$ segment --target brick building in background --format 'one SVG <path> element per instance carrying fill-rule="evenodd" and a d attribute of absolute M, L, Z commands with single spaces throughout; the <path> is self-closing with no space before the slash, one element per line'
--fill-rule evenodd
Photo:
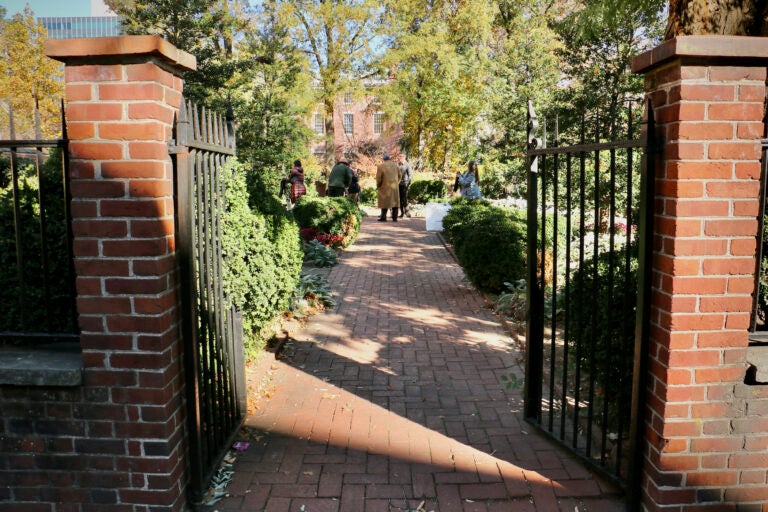
<path fill-rule="evenodd" d="M 342 94 L 336 99 L 334 113 L 334 152 L 329 149 L 330 141 L 326 139 L 325 114 L 320 103 L 309 119 L 310 127 L 316 134 L 311 144 L 311 151 L 320 161 L 328 155 L 329 161 L 335 160 L 334 155 L 339 158 L 343 156 L 359 159 L 375 159 L 385 152 L 394 155 L 401 153 L 400 142 L 403 134 L 401 122 L 394 122 L 388 118 L 375 94 L 376 88 L 381 86 L 384 82 L 371 82 L 368 86 L 369 93 L 362 98 L 355 97 L 350 91 Z"/>

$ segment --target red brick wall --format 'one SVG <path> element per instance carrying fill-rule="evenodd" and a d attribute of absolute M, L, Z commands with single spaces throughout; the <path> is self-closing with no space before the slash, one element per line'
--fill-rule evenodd
<path fill-rule="evenodd" d="M 708 37 L 678 38 L 637 59 L 634 67 L 646 73 L 646 83 L 655 112 L 664 150 L 656 169 L 656 206 L 649 361 L 643 501 L 646 510 L 692 511 L 736 509 L 761 510 L 768 499 L 768 434 L 764 433 L 768 424 L 768 389 L 744 384 L 754 277 L 760 189 L 760 165 L 766 83 L 767 43 L 749 38 Z"/>
<path fill-rule="evenodd" d="M 194 66 L 194 59 L 154 36 L 128 36 L 119 38 L 48 41 L 47 54 L 66 63 L 66 112 L 70 141 L 72 209 L 79 318 L 83 364 L 83 385 L 75 388 L 0 388 L 0 406 L 5 428 L 0 439 L 0 510 L 102 510 L 106 511 L 181 510 L 185 507 L 185 457 L 182 371 L 178 319 L 178 276 L 175 258 L 173 180 L 168 148 L 174 114 L 181 100 L 182 83 L 178 72 Z"/>
<path fill-rule="evenodd" d="M 379 111 L 373 103 L 374 95 L 361 99 L 353 99 L 352 103 L 345 103 L 344 95 L 340 95 L 335 101 L 334 114 L 334 138 L 335 156 L 340 159 L 345 153 L 359 151 L 361 145 L 371 143 L 376 145 L 381 150 L 393 156 L 400 153 L 399 142 L 402 136 L 402 125 L 385 117 L 382 133 L 376 134 L 374 130 L 374 113 Z M 350 135 L 344 132 L 343 118 L 345 113 L 353 114 L 353 131 Z M 321 141 L 315 141 L 311 149 L 313 153 L 325 151 L 326 143 Z M 314 123 L 309 126 L 314 129 Z"/>

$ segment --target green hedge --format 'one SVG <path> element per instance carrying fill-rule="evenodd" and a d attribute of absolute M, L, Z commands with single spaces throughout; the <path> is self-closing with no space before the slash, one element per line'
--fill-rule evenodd
<path fill-rule="evenodd" d="M 370 187 L 361 189 L 360 198 L 360 204 L 367 206 L 377 206 L 377 189 Z"/>
<path fill-rule="evenodd" d="M 227 207 L 224 219 L 224 236 L 222 241 L 224 249 L 225 265 L 223 280 L 225 291 L 229 300 L 242 311 L 247 347 L 257 350 L 261 349 L 263 342 L 261 331 L 270 321 L 288 309 L 292 295 L 298 283 L 303 258 L 297 226 L 283 208 L 278 208 L 279 200 L 264 187 L 258 179 L 250 182 L 251 194 L 249 194 L 243 166 L 235 161 L 227 169 L 225 182 Z M 250 200 L 255 206 L 248 205 Z"/>
<path fill-rule="evenodd" d="M 439 201 L 443 199 L 447 196 L 447 188 L 445 183 L 441 180 L 415 180 L 412 181 L 408 191 L 409 202 L 424 204 L 431 202 Z"/>
<path fill-rule="evenodd" d="M 612 406 L 609 410 L 618 414 L 618 404 L 631 402 L 631 385 L 618 385 L 622 380 L 631 379 L 633 372 L 636 306 L 637 300 L 638 244 L 634 242 L 627 248 L 615 250 L 613 257 L 607 251 L 597 257 L 597 272 L 593 260 L 588 260 L 578 269 L 572 273 L 569 291 L 569 302 L 563 304 L 568 322 L 567 341 L 573 343 L 580 341 L 581 345 L 580 360 L 582 371 L 591 374 L 602 390 L 601 397 L 608 389 L 620 391 L 620 396 L 609 396 Z M 629 250 L 629 269 L 624 265 Z M 564 299 L 564 291 L 558 293 Z"/>
<path fill-rule="evenodd" d="M 469 280 L 480 290 L 497 293 L 505 289 L 505 282 L 514 282 L 526 277 L 526 235 L 525 212 L 520 210 L 499 208 L 484 200 L 456 198 L 451 201 L 451 208 L 443 219 L 443 227 L 444 233 L 453 246 L 454 251 Z"/>
<path fill-rule="evenodd" d="M 358 207 L 349 199 L 342 197 L 318 197 L 302 196 L 295 205 L 292 211 L 296 222 L 300 228 L 314 228 L 318 234 L 341 235 L 340 246 L 346 248 L 355 241 L 359 233 L 362 216 Z"/>

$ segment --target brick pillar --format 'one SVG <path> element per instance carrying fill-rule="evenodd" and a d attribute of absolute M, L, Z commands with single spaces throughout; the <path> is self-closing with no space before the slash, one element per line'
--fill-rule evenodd
<path fill-rule="evenodd" d="M 105 483 L 117 493 L 100 509 L 161 510 L 181 510 L 185 506 L 183 386 L 178 310 L 178 275 L 175 258 L 173 184 L 172 167 L 167 148 L 174 117 L 182 97 L 181 72 L 195 68 L 195 59 L 156 36 L 128 36 L 111 38 L 46 41 L 46 55 L 65 63 L 67 129 L 70 141 L 72 209 L 79 318 L 84 367 L 84 386 L 90 403 L 83 404 L 81 413 L 88 421 L 87 438 L 75 441 L 76 452 L 100 461 L 101 482 L 85 479 L 83 486 L 103 487 Z"/>
<path fill-rule="evenodd" d="M 746 419 L 745 383 L 746 359 L 753 290 L 760 195 L 760 165 L 768 57 L 768 38 L 709 36 L 687 36 L 668 41 L 636 59 L 632 70 L 646 74 L 646 87 L 654 106 L 663 152 L 657 163 L 654 256 L 652 266 L 652 302 L 642 499 L 645 510 L 701 511 L 703 505 L 713 505 L 712 510 L 734 510 L 737 504 L 747 510 L 761 510 L 761 504 L 767 501 L 768 436 L 763 433 L 760 444 L 753 442 L 765 427 Z"/>

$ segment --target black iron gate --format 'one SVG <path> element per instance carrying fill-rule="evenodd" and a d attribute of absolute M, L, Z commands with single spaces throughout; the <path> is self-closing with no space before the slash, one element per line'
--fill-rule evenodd
<path fill-rule="evenodd" d="M 528 253 L 528 322 L 525 418 L 617 482 L 631 497 L 635 487 L 635 454 L 639 425 L 641 382 L 647 309 L 645 284 L 649 281 L 643 274 L 651 243 L 646 234 L 653 219 L 652 156 L 653 114 L 649 107 L 644 125 L 632 121 L 641 115 L 630 103 L 626 110 L 610 112 L 601 127 L 599 116 L 570 123 L 578 143 L 561 146 L 558 122 L 555 117 L 552 148 L 547 145 L 546 128 L 541 139 L 537 134 L 539 120 L 529 104 Z M 619 118 L 627 138 L 619 141 Z M 594 126 L 588 138 L 586 124 Z"/>
<path fill-rule="evenodd" d="M 242 330 L 239 314 L 227 305 L 222 288 L 223 260 L 221 241 L 222 216 L 225 208 L 222 175 L 227 160 L 235 155 L 235 136 L 231 120 L 189 103 L 182 103 L 171 148 L 175 156 L 178 250 L 182 282 L 184 357 L 185 362 L 190 465 L 190 495 L 194 502 L 200 502 L 217 467 L 241 424 L 245 411 L 245 390 Z"/>

